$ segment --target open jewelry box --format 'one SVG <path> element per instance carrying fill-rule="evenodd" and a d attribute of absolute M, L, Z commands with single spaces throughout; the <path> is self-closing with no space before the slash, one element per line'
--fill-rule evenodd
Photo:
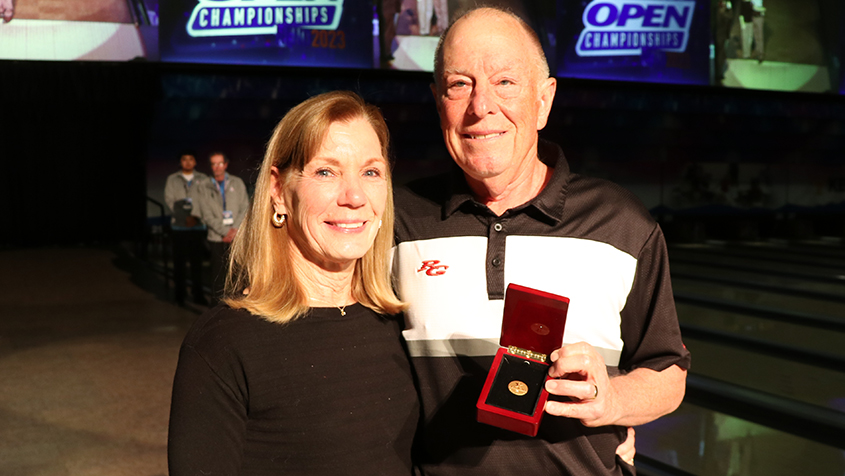
<path fill-rule="evenodd" d="M 511 283 L 506 290 L 500 343 L 501 347 L 497 352 L 477 403 L 477 421 L 531 436 L 536 436 L 544 411 L 544 407 L 549 395 L 544 387 L 550 364 L 547 357 L 552 351 L 561 347 L 569 302 L 569 298 Z"/>

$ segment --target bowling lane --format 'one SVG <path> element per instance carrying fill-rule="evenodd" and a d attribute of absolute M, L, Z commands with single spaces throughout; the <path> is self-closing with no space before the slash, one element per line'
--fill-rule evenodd
<path fill-rule="evenodd" d="M 697 306 L 678 302 L 676 305 L 678 310 L 679 320 L 682 326 L 699 327 L 751 339 L 761 340 L 794 348 L 811 351 L 824 355 L 834 356 L 845 359 L 845 332 L 808 326 L 800 323 L 783 322 L 730 311 L 714 309 L 705 309 Z M 696 364 L 701 360 L 698 356 L 693 356 Z"/>
<path fill-rule="evenodd" d="M 734 269 L 727 271 L 723 268 L 711 266 L 705 263 L 700 264 L 679 261 L 671 263 L 671 270 L 673 278 L 684 278 L 705 281 L 717 282 L 725 285 L 777 290 L 782 293 L 810 295 L 845 301 L 845 283 L 812 281 L 801 277 L 787 276 L 761 271 Z"/>
<path fill-rule="evenodd" d="M 684 403 L 674 413 L 648 424 L 636 428 L 638 465 L 646 464 L 653 459 L 691 474 L 702 476 L 791 476 L 802 475 L 825 476 L 838 476 L 845 473 L 845 460 L 842 449 L 815 441 L 690 403 Z"/>
<path fill-rule="evenodd" d="M 783 276 L 815 282 L 833 283 L 845 285 L 845 264 L 840 265 L 839 261 L 835 259 L 815 259 L 787 258 L 783 256 L 755 256 L 749 253 L 730 253 L 719 250 L 711 246 L 689 247 L 672 246 L 669 251 L 670 261 L 672 265 L 690 264 L 701 265 L 732 272 L 736 271 L 765 273 L 777 276 Z"/>
<path fill-rule="evenodd" d="M 777 311 L 826 316 L 835 321 L 840 320 L 845 326 L 845 301 L 834 301 L 812 297 L 806 297 L 775 291 L 767 291 L 746 288 L 736 285 L 730 286 L 692 279 L 673 277 L 673 291 L 680 296 L 695 296 L 701 298 L 709 298 L 722 301 L 729 301 L 738 306 L 746 306 L 764 309 L 768 308 Z"/>
<path fill-rule="evenodd" d="M 822 368 L 808 364 L 757 352 L 749 349 L 707 340 L 685 337 L 684 341 L 693 356 L 692 373 L 729 383 L 738 386 L 745 387 L 845 413 L 845 373 L 841 370 Z"/>

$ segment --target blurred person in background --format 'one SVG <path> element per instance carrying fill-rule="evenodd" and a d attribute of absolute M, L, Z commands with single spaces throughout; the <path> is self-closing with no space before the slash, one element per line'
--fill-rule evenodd
<path fill-rule="evenodd" d="M 241 178 L 228 174 L 229 159 L 221 152 L 213 152 L 209 157 L 212 173 L 212 177 L 199 183 L 196 202 L 192 213 L 203 221 L 208 226 L 207 241 L 210 251 L 212 303 L 216 303 L 222 295 L 227 269 L 228 255 L 231 244 L 247 212 L 249 205 L 249 198 L 247 189 Z"/>
<path fill-rule="evenodd" d="M 180 153 L 181 170 L 168 176 L 164 190 L 165 201 L 171 212 L 171 223 L 174 267 L 175 299 L 178 304 L 183 305 L 186 297 L 186 267 L 190 265 L 192 297 L 196 304 L 207 305 L 202 286 L 202 266 L 205 249 L 204 239 L 207 232 L 206 227 L 197 217 L 192 214 L 199 184 L 209 180 L 208 176 L 195 170 L 196 164 L 196 154 L 187 151 Z"/>
<path fill-rule="evenodd" d="M 0 18 L 1 16 L 6 24 L 11 21 L 14 15 L 15 0 L 0 0 Z"/>

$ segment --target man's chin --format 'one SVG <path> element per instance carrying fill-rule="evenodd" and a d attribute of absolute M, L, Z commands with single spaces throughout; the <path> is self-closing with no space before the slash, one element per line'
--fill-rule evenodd
<path fill-rule="evenodd" d="M 461 167 L 465 174 L 468 178 L 480 181 L 488 179 L 494 178 L 501 174 L 503 167 L 497 166 L 496 159 L 490 158 L 483 159 L 475 159 L 462 163 Z"/>

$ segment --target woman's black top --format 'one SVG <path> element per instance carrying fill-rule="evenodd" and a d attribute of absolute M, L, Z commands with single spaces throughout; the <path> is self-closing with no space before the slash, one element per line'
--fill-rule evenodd
<path fill-rule="evenodd" d="M 200 316 L 188 333 L 181 348 L 173 389 L 168 445 L 170 475 L 396 475 L 411 474 L 411 446 L 419 417 L 418 401 L 408 359 L 402 344 L 399 323 L 395 318 L 379 315 L 357 303 L 346 307 L 344 317 L 338 308 L 313 308 L 309 314 L 282 325 L 221 305 Z"/>

